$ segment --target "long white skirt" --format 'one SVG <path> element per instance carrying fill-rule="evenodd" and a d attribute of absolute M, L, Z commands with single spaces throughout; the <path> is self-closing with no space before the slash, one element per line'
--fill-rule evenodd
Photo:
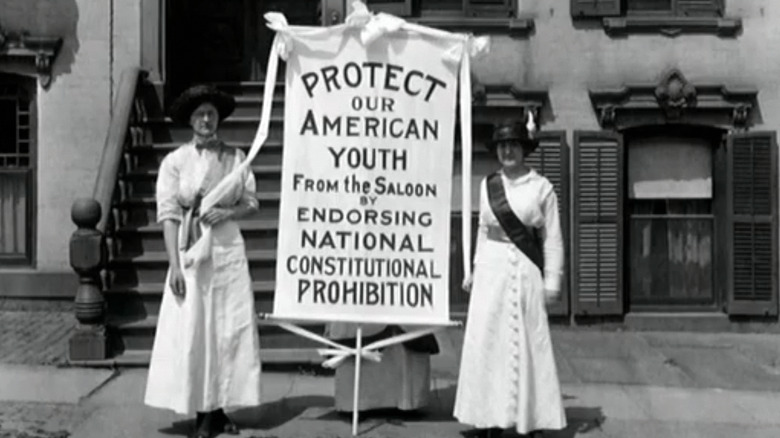
<path fill-rule="evenodd" d="M 186 294 L 184 298 L 175 296 L 166 282 L 149 369 L 145 399 L 146 404 L 155 407 L 169 409 L 183 415 L 191 415 L 198 412 L 254 406 L 261 404 L 260 385 L 261 364 L 253 295 L 244 244 L 238 225 L 230 220 L 213 228 L 212 256 L 202 263 L 196 271 L 185 270 Z"/>
<path fill-rule="evenodd" d="M 542 276 L 538 268 L 512 244 L 488 240 L 477 256 L 461 361 L 454 415 L 460 422 L 480 428 L 498 427 L 503 428 L 513 427 L 521 434 L 536 430 L 565 428 L 566 423 L 545 308 Z"/>

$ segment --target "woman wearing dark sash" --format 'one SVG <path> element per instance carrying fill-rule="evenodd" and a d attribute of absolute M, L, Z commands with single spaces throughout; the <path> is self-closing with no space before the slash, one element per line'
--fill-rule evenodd
<path fill-rule="evenodd" d="M 566 422 L 548 324 L 545 303 L 557 299 L 560 289 L 564 251 L 559 219 L 557 198 L 551 183 L 525 164 L 525 157 L 537 148 L 538 144 L 522 124 L 505 124 L 497 127 L 488 146 L 495 153 L 502 168 L 482 181 L 480 189 L 479 229 L 477 239 L 473 278 L 464 280 L 464 289 L 471 292 L 454 413 L 459 422 L 476 426 L 478 437 L 499 437 L 504 428 L 514 428 L 518 433 L 541 436 L 543 430 L 564 429 Z"/>
<path fill-rule="evenodd" d="M 156 186 L 157 220 L 162 223 L 169 266 L 151 359 L 145 398 L 146 405 L 172 410 L 181 415 L 196 415 L 195 438 L 209 438 L 222 433 L 239 434 L 238 430 L 224 410 L 259 405 L 261 364 L 253 295 L 244 242 L 236 220 L 251 214 L 259 208 L 255 193 L 255 180 L 251 170 L 236 170 L 246 157 L 241 150 L 228 146 L 217 138 L 218 124 L 231 114 L 236 104 L 233 97 L 210 86 L 200 85 L 186 90 L 173 104 L 170 112 L 174 121 L 192 128 L 193 138 L 167 155 L 161 163 Z M 211 247 L 209 257 L 198 264 L 186 265 L 184 254 L 200 238 L 201 224 L 211 226 Z M 226 177 L 227 190 L 214 207 L 200 212 L 200 201 Z"/>

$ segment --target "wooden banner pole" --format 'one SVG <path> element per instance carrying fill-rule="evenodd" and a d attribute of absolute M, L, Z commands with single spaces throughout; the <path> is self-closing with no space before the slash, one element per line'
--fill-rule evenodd
<path fill-rule="evenodd" d="M 356 338 L 355 366 L 354 371 L 353 398 L 352 432 L 352 436 L 357 436 L 359 412 L 359 391 L 362 356 L 362 325 L 358 325 L 357 329 Z"/>

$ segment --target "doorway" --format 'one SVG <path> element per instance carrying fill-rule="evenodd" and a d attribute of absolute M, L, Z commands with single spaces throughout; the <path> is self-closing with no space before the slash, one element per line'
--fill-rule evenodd
<path fill-rule="evenodd" d="M 36 129 L 35 98 L 36 82 L 29 78 L 8 74 L 0 74 L 0 267 L 13 266 L 31 266 L 35 263 L 33 249 L 35 226 L 34 196 L 35 192 L 35 135 Z"/>
<path fill-rule="evenodd" d="M 171 0 L 167 2 L 166 21 L 166 69 L 169 95 L 175 95 L 192 84 L 228 82 L 263 81 L 269 51 L 275 33 L 266 27 L 263 15 L 271 11 L 283 13 L 291 25 L 319 25 L 321 13 L 321 0 Z"/>

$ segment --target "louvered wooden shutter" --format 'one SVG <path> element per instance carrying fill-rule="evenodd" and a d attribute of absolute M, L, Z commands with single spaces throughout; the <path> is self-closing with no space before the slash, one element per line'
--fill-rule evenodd
<path fill-rule="evenodd" d="M 777 217 L 778 211 L 778 156 L 775 133 L 756 132 L 730 135 L 728 140 L 727 181 L 727 238 L 729 246 L 727 251 L 728 267 L 728 280 L 727 289 L 729 313 L 739 315 L 778 315 L 778 285 L 777 281 L 778 253 Z"/>
<path fill-rule="evenodd" d="M 623 271 L 623 245 L 624 155 L 621 135 L 610 132 L 591 132 L 579 131 L 574 134 L 575 145 L 573 174 L 574 178 L 573 207 L 574 205 L 572 307 L 575 314 L 602 315 L 621 314 L 623 310 Z"/>
<path fill-rule="evenodd" d="M 571 0 L 570 7 L 572 17 L 600 17 L 617 16 L 621 15 L 621 0 Z"/>
<path fill-rule="evenodd" d="M 677 0 L 676 7 L 678 15 L 689 16 L 698 16 L 719 17 L 723 15 L 724 5 L 723 0 Z"/>
<path fill-rule="evenodd" d="M 564 275 L 562 279 L 562 287 L 559 301 L 548 306 L 548 313 L 552 315 L 567 315 L 569 311 L 569 275 L 570 270 L 569 255 L 569 226 L 570 222 L 569 195 L 569 149 L 566 143 L 566 136 L 564 131 L 539 132 L 540 145 L 537 151 L 528 156 L 527 163 L 550 181 L 553 185 L 558 198 L 560 218 L 564 241 L 565 257 Z"/>

